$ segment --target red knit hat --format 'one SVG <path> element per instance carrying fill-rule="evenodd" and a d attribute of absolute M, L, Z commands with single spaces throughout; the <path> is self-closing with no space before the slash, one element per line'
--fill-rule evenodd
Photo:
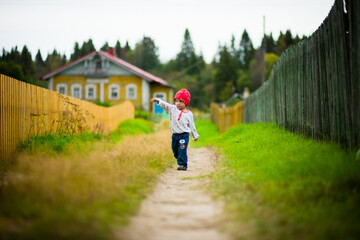
<path fill-rule="evenodd" d="M 182 89 L 178 91 L 175 96 L 174 99 L 175 101 L 175 99 L 179 99 L 184 102 L 186 106 L 188 106 L 190 101 L 191 96 L 190 95 L 189 91 L 186 89 Z"/>

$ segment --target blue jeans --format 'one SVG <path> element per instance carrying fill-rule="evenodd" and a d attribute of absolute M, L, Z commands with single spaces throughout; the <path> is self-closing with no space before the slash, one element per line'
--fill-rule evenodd
<path fill-rule="evenodd" d="M 189 141 L 189 133 L 182 133 L 180 134 L 173 134 L 172 137 L 172 150 L 174 154 L 174 156 L 177 160 L 178 165 L 183 165 L 187 167 L 188 158 L 187 157 L 187 148 Z"/>

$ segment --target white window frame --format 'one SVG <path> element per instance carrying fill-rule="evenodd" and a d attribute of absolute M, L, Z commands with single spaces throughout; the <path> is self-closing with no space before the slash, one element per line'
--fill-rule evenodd
<path fill-rule="evenodd" d="M 117 84 L 110 84 L 108 87 L 109 96 L 108 97 L 109 100 L 119 100 L 120 98 L 120 86 Z M 112 91 L 111 93 L 112 88 L 117 88 L 117 96 L 118 94 L 117 98 L 112 97 Z"/>
<path fill-rule="evenodd" d="M 56 85 L 56 90 L 59 94 L 60 92 L 60 88 L 64 87 L 65 91 L 64 95 L 67 95 L 67 84 L 63 83 L 60 83 Z"/>
<path fill-rule="evenodd" d="M 131 100 L 136 100 L 137 98 L 137 85 L 135 84 L 128 84 L 126 87 L 126 99 Z M 134 90 L 134 96 L 132 97 L 130 97 L 130 89 L 133 88 Z"/>
<path fill-rule="evenodd" d="M 155 95 L 160 94 L 162 94 L 164 97 L 164 99 L 162 100 L 167 101 L 167 96 L 166 92 L 154 92 L 153 95 L 154 98 L 158 97 Z"/>
<path fill-rule="evenodd" d="M 91 100 L 95 100 L 97 97 L 97 88 L 95 84 L 87 84 L 86 87 L 86 99 Z M 89 89 L 92 88 L 94 89 L 94 96 L 92 97 L 89 96 Z"/>
<path fill-rule="evenodd" d="M 80 84 L 72 84 L 71 87 L 71 96 L 75 98 L 78 98 L 74 96 L 74 90 L 75 88 L 79 88 L 79 95 L 78 99 L 82 99 L 82 85 Z"/>

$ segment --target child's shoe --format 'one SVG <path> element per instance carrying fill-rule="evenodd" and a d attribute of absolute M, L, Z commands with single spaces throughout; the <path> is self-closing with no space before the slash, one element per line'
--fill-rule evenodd
<path fill-rule="evenodd" d="M 177 170 L 186 171 L 187 169 L 188 168 L 184 165 L 180 165 L 177 169 Z"/>

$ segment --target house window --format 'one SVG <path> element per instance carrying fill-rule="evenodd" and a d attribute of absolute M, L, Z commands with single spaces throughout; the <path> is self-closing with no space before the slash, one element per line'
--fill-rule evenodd
<path fill-rule="evenodd" d="M 96 99 L 96 85 L 94 84 L 90 84 L 86 85 L 86 99 Z"/>
<path fill-rule="evenodd" d="M 126 99 L 130 99 L 134 100 L 137 99 L 137 86 L 134 84 L 128 84 L 126 87 Z"/>
<path fill-rule="evenodd" d="M 164 92 L 156 92 L 155 94 L 154 92 L 154 97 L 157 98 L 161 99 L 165 101 L 166 101 L 166 93 Z"/>
<path fill-rule="evenodd" d="M 102 62 L 100 61 L 98 61 L 94 64 L 96 64 L 95 67 L 95 72 L 97 73 L 101 73 L 102 71 Z"/>
<path fill-rule="evenodd" d="M 79 84 L 73 84 L 71 87 L 72 98 L 73 97 L 81 99 L 82 96 L 81 95 L 82 86 Z"/>
<path fill-rule="evenodd" d="M 61 84 L 57 84 L 57 92 L 65 95 L 67 94 L 67 86 L 66 84 L 60 83 Z"/>
<path fill-rule="evenodd" d="M 118 100 L 119 98 L 119 89 L 120 89 L 119 85 L 115 84 L 111 84 L 110 86 L 109 84 L 109 99 L 112 100 Z"/>
<path fill-rule="evenodd" d="M 93 60 L 94 66 L 93 64 L 94 68 L 94 73 L 102 73 L 103 69 L 102 70 L 103 66 L 102 60 L 99 55 L 95 55 Z"/>

